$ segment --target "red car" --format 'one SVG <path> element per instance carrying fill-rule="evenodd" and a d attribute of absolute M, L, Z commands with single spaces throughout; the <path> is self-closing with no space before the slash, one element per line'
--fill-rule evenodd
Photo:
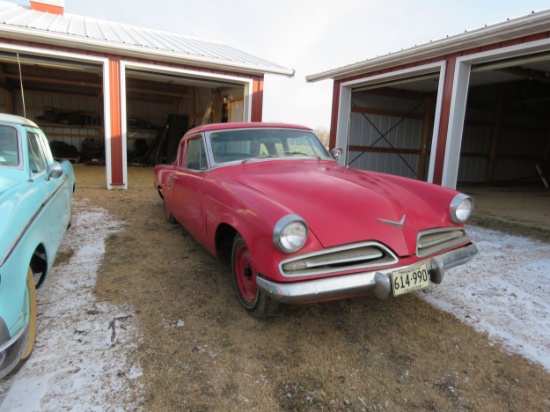
<path fill-rule="evenodd" d="M 179 145 L 176 163 L 154 167 L 155 187 L 164 202 L 165 217 L 169 221 L 178 222 L 212 254 L 231 263 L 234 284 L 241 304 L 251 315 L 264 316 L 275 313 L 279 303 L 304 303 L 371 295 L 385 300 L 391 293 L 395 296 L 421 289 L 442 281 L 445 270 L 467 262 L 475 256 L 477 249 L 468 237 L 463 227 L 473 208 L 473 198 L 445 187 L 396 176 L 341 167 L 309 128 L 294 125 L 261 123 L 224 123 L 197 127 L 186 133 Z"/>

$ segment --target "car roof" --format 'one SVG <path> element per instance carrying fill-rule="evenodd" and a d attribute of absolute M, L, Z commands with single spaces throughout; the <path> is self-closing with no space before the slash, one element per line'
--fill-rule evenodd
<path fill-rule="evenodd" d="M 30 120 L 20 116 L 2 113 L 0 113 L 0 121 L 19 124 L 25 125 L 33 127 L 38 127 L 35 123 Z"/>
<path fill-rule="evenodd" d="M 241 129 L 264 128 L 282 128 L 291 129 L 312 130 L 312 129 L 302 125 L 289 124 L 285 123 L 256 122 L 235 122 L 233 123 L 216 123 L 194 127 L 185 134 L 186 135 L 209 131 L 228 130 Z"/>

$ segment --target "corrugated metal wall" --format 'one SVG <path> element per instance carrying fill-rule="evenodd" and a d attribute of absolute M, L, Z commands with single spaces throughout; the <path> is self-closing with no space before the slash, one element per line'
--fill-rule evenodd
<path fill-rule="evenodd" d="M 78 96 L 59 93 L 47 93 L 40 91 L 25 91 L 25 98 L 26 116 L 37 123 L 44 131 L 50 141 L 60 141 L 74 146 L 80 151 L 82 147 L 82 142 L 87 138 L 104 139 L 103 126 L 103 113 L 101 97 Z M 20 115 L 24 114 L 22 99 L 18 92 L 14 96 L 15 106 L 13 112 Z"/>
<path fill-rule="evenodd" d="M 350 167 L 368 170 L 372 170 L 414 178 L 417 178 L 419 165 L 420 153 L 410 153 L 410 151 L 420 151 L 422 145 L 423 119 L 418 115 L 423 115 L 425 107 L 423 100 L 367 93 L 354 93 L 352 99 L 352 111 L 350 121 L 350 131 L 348 163 Z M 410 118 L 413 114 L 417 118 Z M 352 150 L 359 147 L 361 150 Z"/>
<path fill-rule="evenodd" d="M 462 141 L 458 178 L 458 183 L 521 181 L 537 178 L 535 165 L 544 163 L 544 155 L 548 152 L 550 130 L 548 113 L 536 102 L 542 98 L 534 92 L 527 83 L 511 82 L 501 84 L 473 87 L 469 91 Z M 383 172 L 414 178 L 425 179 L 431 146 L 433 115 L 428 112 L 433 110 L 423 98 L 429 96 L 398 90 L 380 89 L 353 93 L 351 110 L 348 163 L 350 167 Z"/>
<path fill-rule="evenodd" d="M 59 141 L 75 147 L 81 153 L 85 139 L 96 139 L 102 146 L 104 141 L 103 102 L 101 97 L 28 90 L 25 94 L 26 117 L 37 123 L 44 131 L 50 141 Z M 159 131 L 165 126 L 168 116 L 174 113 L 190 117 L 191 121 L 190 125 L 200 125 L 205 111 L 211 102 L 214 95 L 211 88 L 191 88 L 192 94 L 183 96 L 178 101 L 168 102 L 152 101 L 145 98 L 128 98 L 126 107 L 128 120 L 127 137 L 127 150 L 131 152 L 135 151 L 135 144 L 137 139 L 143 139 L 149 144 L 153 142 Z M 3 112 L 24 115 L 22 99 L 19 93 L 12 94 L 5 91 L 0 91 L 0 107 Z M 229 96 L 233 99 L 242 99 L 244 94 L 243 88 L 224 88 L 223 95 Z M 58 114 L 78 114 L 78 119 L 69 120 L 52 120 L 51 113 Z"/>
<path fill-rule="evenodd" d="M 540 163 L 545 152 L 548 138 L 548 117 L 528 108 L 517 104 L 511 96 L 521 87 L 517 84 L 510 83 L 505 85 L 481 87 L 471 90 L 468 102 L 462 142 L 458 181 L 462 183 L 473 182 L 496 182 L 520 180 L 536 178 L 535 164 Z M 521 99 L 528 99 L 525 94 Z"/>

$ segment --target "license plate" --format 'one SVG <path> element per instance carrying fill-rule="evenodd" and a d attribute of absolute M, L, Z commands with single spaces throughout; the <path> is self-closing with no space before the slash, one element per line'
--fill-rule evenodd
<path fill-rule="evenodd" d="M 428 287 L 430 283 L 430 278 L 426 261 L 417 265 L 395 271 L 391 273 L 392 287 L 394 296 L 397 296 L 408 293 Z"/>

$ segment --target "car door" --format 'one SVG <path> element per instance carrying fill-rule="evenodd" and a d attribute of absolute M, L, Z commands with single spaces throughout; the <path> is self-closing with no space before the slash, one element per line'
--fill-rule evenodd
<path fill-rule="evenodd" d="M 67 175 L 65 174 L 57 178 L 53 178 L 48 174 L 48 169 L 54 162 L 46 137 L 37 130 L 28 128 L 27 133 L 27 147 L 31 178 L 36 191 L 40 194 L 43 204 L 43 209 L 38 218 L 38 224 L 48 226 L 51 243 L 52 253 L 56 253 L 70 219 L 70 194 L 67 185 Z"/>
<path fill-rule="evenodd" d="M 173 179 L 173 191 L 175 208 L 172 212 L 176 218 L 186 229 L 191 234 L 200 241 L 204 241 L 206 230 L 206 215 L 204 210 L 203 191 L 203 185 L 208 173 L 209 169 L 203 135 L 191 136 L 186 140 L 186 144 L 183 161 L 175 173 Z"/>

